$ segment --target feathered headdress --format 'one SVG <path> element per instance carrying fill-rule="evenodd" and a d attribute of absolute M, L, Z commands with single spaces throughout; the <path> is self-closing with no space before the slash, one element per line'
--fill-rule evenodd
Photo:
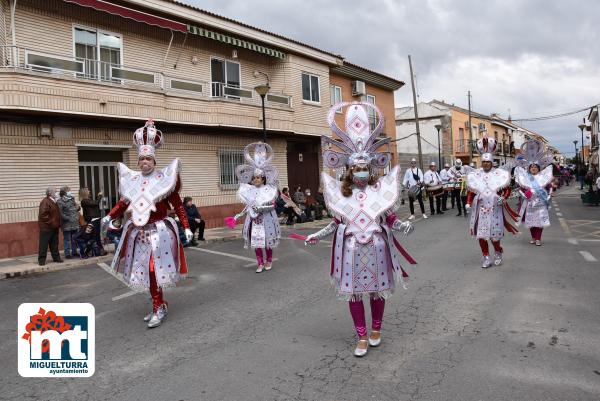
<path fill-rule="evenodd" d="M 369 164 L 378 168 L 385 168 L 388 164 L 391 157 L 391 153 L 389 148 L 390 138 L 379 139 L 379 137 L 384 125 L 384 119 L 380 110 L 373 104 L 366 102 L 342 102 L 333 106 L 328 113 L 328 122 L 337 139 L 322 135 L 323 162 L 327 167 L 335 169 L 347 166 L 353 166 L 359 164 Z M 336 112 L 347 106 L 345 118 L 345 131 L 339 128 L 335 120 Z M 370 107 L 375 111 L 378 121 L 377 125 L 372 132 L 367 111 Z M 383 146 L 387 146 L 387 151 L 379 151 Z"/>
<path fill-rule="evenodd" d="M 552 151 L 545 149 L 544 145 L 542 142 L 535 140 L 531 140 L 524 143 L 521 147 L 521 154 L 517 157 L 516 164 L 526 169 L 528 169 L 530 165 L 535 164 L 539 166 L 540 170 L 542 170 L 554 161 L 554 156 Z"/>
<path fill-rule="evenodd" d="M 270 145 L 262 142 L 256 142 L 246 146 L 244 150 L 244 156 L 247 163 L 236 167 L 236 175 L 240 183 L 245 183 L 249 184 L 254 176 L 264 176 L 268 185 L 276 185 L 278 174 L 278 169 L 271 164 L 274 154 Z M 253 150 L 253 155 L 250 154 Z"/>
<path fill-rule="evenodd" d="M 477 140 L 477 150 L 479 154 L 480 152 L 481 157 L 481 161 L 488 161 L 493 162 L 493 155 L 496 149 L 497 145 L 495 138 L 489 138 L 486 133 L 483 138 Z"/>
<path fill-rule="evenodd" d="M 138 157 L 150 156 L 154 158 L 155 156 L 155 150 L 161 146 L 164 142 L 164 137 L 161 131 L 157 130 L 152 119 L 148 119 L 144 126 L 136 130 L 133 136 L 133 142 L 138 150 Z"/>

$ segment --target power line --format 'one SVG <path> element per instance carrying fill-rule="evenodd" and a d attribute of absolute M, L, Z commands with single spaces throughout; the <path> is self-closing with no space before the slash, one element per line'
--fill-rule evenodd
<path fill-rule="evenodd" d="M 565 117 L 586 111 L 595 106 L 589 106 L 581 108 L 576 110 L 563 113 L 556 114 L 544 116 L 535 117 L 521 118 L 512 118 L 511 121 L 516 122 L 523 122 L 540 121 L 553 119 Z"/>

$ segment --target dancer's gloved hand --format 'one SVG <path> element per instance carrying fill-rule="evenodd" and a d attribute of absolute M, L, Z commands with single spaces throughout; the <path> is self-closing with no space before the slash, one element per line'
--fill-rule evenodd
<path fill-rule="evenodd" d="M 194 236 L 193 232 L 188 228 L 189 229 L 185 229 L 185 235 L 188 242 L 192 241 L 192 240 Z"/>
<path fill-rule="evenodd" d="M 241 212 L 237 214 L 234 217 L 234 218 L 236 221 L 240 219 L 245 213 Z"/>
<path fill-rule="evenodd" d="M 497 205 L 499 205 L 499 206 L 503 204 L 504 200 L 502 197 L 498 197 L 497 201 Z"/>
<path fill-rule="evenodd" d="M 467 204 L 465 205 L 465 209 L 468 213 L 471 209 L 471 205 L 470 204 Z"/>
<path fill-rule="evenodd" d="M 316 245 L 319 241 L 319 239 L 316 234 L 312 234 L 308 235 L 305 241 L 305 245 Z"/>
<path fill-rule="evenodd" d="M 414 226 L 408 221 L 403 221 L 399 226 L 400 230 L 406 237 L 414 231 Z"/>

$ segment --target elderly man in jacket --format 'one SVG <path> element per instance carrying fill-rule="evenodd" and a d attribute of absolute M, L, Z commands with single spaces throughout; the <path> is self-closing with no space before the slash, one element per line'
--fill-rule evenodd
<path fill-rule="evenodd" d="M 60 193 L 53 188 L 47 188 L 46 192 L 46 196 L 41 202 L 39 207 L 38 222 L 40 234 L 39 235 L 39 241 L 38 262 L 40 266 L 45 266 L 48 246 L 49 247 L 53 261 L 58 263 L 62 263 L 58 249 L 58 234 L 61 223 L 61 218 L 59 208 L 56 202 Z"/>

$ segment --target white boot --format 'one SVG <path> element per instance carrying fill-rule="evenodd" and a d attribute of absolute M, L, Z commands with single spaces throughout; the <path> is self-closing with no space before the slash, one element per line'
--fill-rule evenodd
<path fill-rule="evenodd" d="M 166 304 L 162 304 L 152 316 L 149 322 L 148 321 L 148 326 L 149 328 L 153 328 L 157 327 L 161 325 L 163 320 L 165 319 L 168 311 L 167 309 L 167 305 Z"/>
<path fill-rule="evenodd" d="M 483 268 L 489 268 L 492 264 L 492 263 L 491 259 L 489 255 L 487 255 L 483 257 L 482 269 Z"/>

